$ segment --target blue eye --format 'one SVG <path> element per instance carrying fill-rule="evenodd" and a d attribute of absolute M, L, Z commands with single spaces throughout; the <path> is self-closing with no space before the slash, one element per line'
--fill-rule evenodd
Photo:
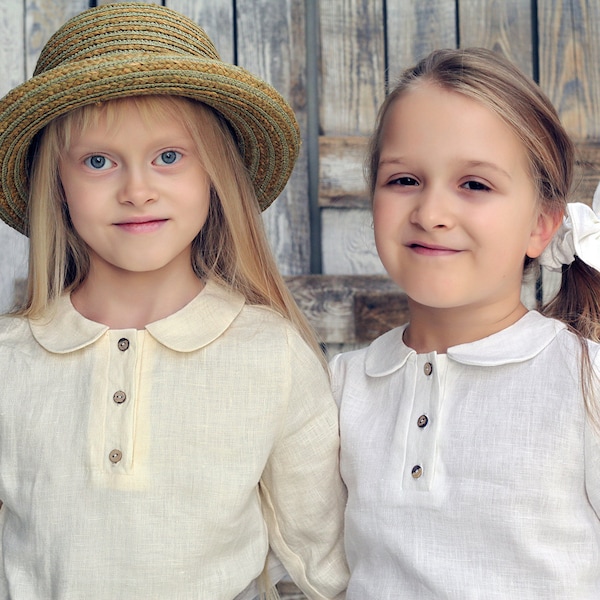
<path fill-rule="evenodd" d="M 167 150 L 169 151 L 162 152 L 156 160 L 157 164 L 162 165 L 169 165 L 173 164 L 179 160 L 183 156 L 179 152 L 172 150 Z"/>
<path fill-rule="evenodd" d="M 103 170 L 111 167 L 113 162 L 101 155 L 92 155 L 84 160 L 84 164 L 92 169 L 97 170 Z"/>

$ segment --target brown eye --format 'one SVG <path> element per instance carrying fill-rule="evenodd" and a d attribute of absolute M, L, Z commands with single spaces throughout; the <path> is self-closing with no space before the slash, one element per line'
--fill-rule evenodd
<path fill-rule="evenodd" d="M 482 183 L 478 181 L 467 181 L 467 182 L 463 184 L 463 187 L 469 190 L 476 191 L 489 191 L 490 189 L 489 187 Z"/>
<path fill-rule="evenodd" d="M 411 177 L 405 176 L 390 180 L 390 184 L 405 186 L 418 186 L 419 182 L 415 179 Z"/>

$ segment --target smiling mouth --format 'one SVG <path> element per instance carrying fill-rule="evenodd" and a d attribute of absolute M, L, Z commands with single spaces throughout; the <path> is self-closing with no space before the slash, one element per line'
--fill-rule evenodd
<path fill-rule="evenodd" d="M 419 254 L 434 256 L 448 255 L 453 254 L 460 252 L 461 251 L 450 248 L 442 246 L 418 243 L 419 242 L 412 242 L 408 244 L 407 243 L 407 247 Z"/>
<path fill-rule="evenodd" d="M 133 233 L 144 233 L 157 231 L 169 219 L 161 219 L 157 218 L 155 219 L 147 219 L 139 220 L 135 219 L 130 221 L 115 223 L 115 224 L 119 229 Z"/>

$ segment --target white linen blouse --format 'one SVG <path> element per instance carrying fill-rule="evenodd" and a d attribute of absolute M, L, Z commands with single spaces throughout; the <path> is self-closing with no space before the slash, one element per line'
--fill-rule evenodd
<path fill-rule="evenodd" d="M 482 340 L 450 348 L 446 355 L 416 353 L 401 341 L 405 326 L 384 334 L 367 348 L 334 357 L 331 364 L 334 393 L 340 409 L 341 474 L 348 488 L 345 539 L 351 577 L 347 593 L 348 600 L 454 599 L 597 600 L 600 596 L 600 440 L 584 409 L 580 376 L 580 343 L 560 322 L 531 311 L 513 326 Z M 591 361 L 598 377 L 600 345 L 589 343 Z M 600 387 L 596 380 L 593 390 L 599 395 Z"/>
<path fill-rule="evenodd" d="M 74 309 L 68 297 L 61 298 L 53 318 L 41 323 L 11 316 L 0 319 L 0 501 L 0 598 L 16 600 L 91 600 L 108 599 L 231 600 L 261 573 L 270 546 L 299 586 L 313 599 L 342 598 L 348 575 L 343 550 L 342 527 L 345 491 L 339 477 L 337 409 L 331 395 L 328 378 L 317 358 L 288 322 L 267 308 L 246 305 L 243 298 L 209 281 L 203 291 L 182 310 L 141 330 L 114 330 L 84 318 Z"/>

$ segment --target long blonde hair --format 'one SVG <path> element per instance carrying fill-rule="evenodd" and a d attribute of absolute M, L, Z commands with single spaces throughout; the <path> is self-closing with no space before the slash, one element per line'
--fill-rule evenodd
<path fill-rule="evenodd" d="M 27 295 L 24 304 L 16 313 L 33 318 L 41 317 L 59 296 L 74 290 L 86 279 L 89 269 L 88 248 L 70 223 L 58 170 L 59 157 L 69 146 L 72 131 L 83 130 L 103 117 L 110 124 L 117 121 L 120 103 L 134 101 L 143 118 L 149 120 L 166 115 L 179 119 L 195 141 L 197 152 L 211 182 L 211 195 L 208 219 L 192 245 L 192 266 L 198 277 L 213 279 L 243 294 L 247 303 L 268 306 L 292 322 L 325 366 L 325 360 L 313 331 L 288 290 L 278 270 L 267 240 L 254 190 L 233 135 L 225 119 L 202 103 L 176 96 L 139 96 L 86 106 L 72 111 L 50 123 L 41 133 L 32 153 L 32 161 L 29 212 L 30 259 Z"/>
<path fill-rule="evenodd" d="M 537 84 L 501 55 L 483 48 L 436 50 L 412 67 L 404 71 L 381 107 L 371 141 L 365 170 L 372 199 L 374 191 L 387 117 L 390 107 L 409 89 L 420 82 L 427 81 L 446 90 L 466 96 L 480 102 L 502 119 L 522 143 L 526 151 L 531 175 L 536 187 L 540 209 L 549 214 L 564 214 L 573 182 L 574 144 L 565 130 L 553 105 Z M 564 269 L 560 291 L 547 305 L 540 307 L 542 314 L 562 320 L 579 337 L 581 344 L 582 385 L 588 411 L 600 426 L 600 410 L 592 401 L 595 384 L 586 339 L 600 342 L 600 274 L 577 259 Z M 524 270 L 539 273 L 539 261 L 524 257 Z"/>

